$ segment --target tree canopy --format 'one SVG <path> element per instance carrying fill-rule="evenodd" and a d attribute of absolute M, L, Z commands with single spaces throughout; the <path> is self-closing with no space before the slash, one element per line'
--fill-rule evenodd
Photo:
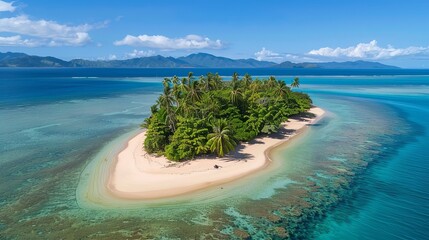
<path fill-rule="evenodd" d="M 241 79 L 235 72 L 230 81 L 225 81 L 217 74 L 209 73 L 196 79 L 191 72 L 187 77 L 181 79 L 176 76 L 164 79 L 163 84 L 164 88 L 155 105 L 151 107 L 151 114 L 141 126 L 147 128 L 144 147 L 147 152 L 166 156 L 169 160 L 180 161 L 186 159 L 191 159 L 198 155 L 211 153 L 215 153 L 221 157 L 233 150 L 239 141 L 249 141 L 261 134 L 269 134 L 277 131 L 281 123 L 285 121 L 292 115 L 307 111 L 311 106 L 312 101 L 307 94 L 290 90 L 299 87 L 299 79 L 295 78 L 290 86 L 272 76 L 267 79 L 257 79 L 253 80 L 251 76 L 247 74 Z"/>

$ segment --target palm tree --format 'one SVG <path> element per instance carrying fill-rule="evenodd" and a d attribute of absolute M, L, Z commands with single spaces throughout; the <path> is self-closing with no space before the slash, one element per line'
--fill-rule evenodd
<path fill-rule="evenodd" d="M 212 89 L 213 89 L 217 90 L 222 88 L 223 86 L 222 78 L 220 77 L 218 73 L 216 73 L 216 74 L 212 76 L 212 78 L 210 82 Z"/>
<path fill-rule="evenodd" d="M 262 85 L 262 82 L 258 79 L 257 79 L 250 84 L 250 88 L 252 92 L 252 94 L 253 94 L 259 91 Z"/>
<path fill-rule="evenodd" d="M 179 80 L 180 81 L 178 77 L 175 75 L 174 77 L 173 75 L 172 82 L 172 83 L 176 85 L 179 84 Z"/>
<path fill-rule="evenodd" d="M 169 84 L 171 79 L 165 78 L 163 82 L 164 87 L 163 94 L 161 94 L 158 100 L 157 105 L 165 109 L 166 116 L 165 117 L 166 123 L 169 127 L 171 130 L 175 131 L 176 127 L 176 122 L 177 122 L 175 114 L 173 107 L 174 98 L 171 92 L 171 88 Z"/>
<path fill-rule="evenodd" d="M 178 84 L 179 88 L 179 92 L 180 91 L 182 95 L 185 95 L 187 91 L 188 86 L 187 85 L 187 78 L 182 78 L 180 81 L 179 86 Z"/>
<path fill-rule="evenodd" d="M 175 132 L 177 123 L 176 112 L 172 109 L 171 108 L 166 110 L 166 123 L 168 126 L 172 131 L 173 132 Z"/>
<path fill-rule="evenodd" d="M 188 81 L 188 86 L 189 88 L 193 80 L 193 72 L 189 72 L 188 74 L 187 83 Z"/>
<path fill-rule="evenodd" d="M 180 81 L 178 77 L 176 76 L 175 75 L 172 79 L 173 86 L 172 90 L 172 94 L 174 97 L 174 101 L 176 104 L 177 108 L 179 108 L 180 103 L 180 99 L 182 95 L 181 91 L 180 90 L 179 83 Z"/>
<path fill-rule="evenodd" d="M 232 132 L 231 131 L 227 125 L 227 123 L 226 119 L 219 119 L 211 125 L 213 125 L 213 133 L 208 134 L 208 140 L 207 145 L 210 149 L 212 152 L 216 152 L 218 157 L 222 157 L 227 153 L 228 153 L 234 149 L 237 144 L 233 138 L 232 136 Z"/>
<path fill-rule="evenodd" d="M 242 93 L 240 89 L 239 82 L 238 74 L 235 71 L 232 77 L 231 83 L 231 87 L 230 98 L 231 103 L 236 105 L 242 97 Z"/>
<path fill-rule="evenodd" d="M 164 87 L 163 92 L 160 96 L 158 100 L 158 104 L 161 108 L 162 107 L 168 108 L 172 106 L 174 101 L 173 97 L 171 93 L 171 88 L 169 84 L 169 79 L 167 78 L 165 78 L 163 82 Z"/>
<path fill-rule="evenodd" d="M 279 81 L 275 89 L 275 94 L 278 96 L 283 98 L 283 97 L 289 93 L 289 89 L 284 81 Z"/>
<path fill-rule="evenodd" d="M 242 98 L 242 93 L 239 87 L 239 85 L 237 81 L 233 81 L 235 82 L 232 82 L 232 89 L 230 93 L 230 99 L 231 103 L 237 105 Z"/>
<path fill-rule="evenodd" d="M 238 82 L 239 81 L 239 77 L 237 72 L 234 72 L 232 76 L 232 80 L 233 84 L 234 82 Z"/>
<path fill-rule="evenodd" d="M 180 89 L 179 90 L 179 85 L 175 84 L 173 85 L 172 94 L 174 98 L 174 102 L 176 103 L 176 107 L 179 108 L 180 108 L 180 100 L 182 95 Z"/>
<path fill-rule="evenodd" d="M 246 73 L 243 78 L 242 80 L 244 84 L 244 85 L 246 88 L 252 83 L 252 79 L 250 75 L 247 73 Z"/>
<path fill-rule="evenodd" d="M 295 77 L 293 82 L 291 83 L 291 87 L 295 87 L 299 88 L 300 83 L 299 82 L 299 78 L 297 77 Z"/>
<path fill-rule="evenodd" d="M 270 76 L 267 82 L 266 83 L 269 88 L 271 88 L 275 86 L 277 82 L 277 81 L 274 76 Z"/>
<path fill-rule="evenodd" d="M 169 87 L 170 87 L 171 79 L 169 78 L 164 78 L 163 83 L 162 81 L 164 88 Z"/>
<path fill-rule="evenodd" d="M 214 98 L 212 93 L 210 93 L 202 95 L 201 99 L 197 102 L 195 107 L 199 110 L 200 118 L 205 118 L 209 119 L 214 116 L 218 114 L 220 110 L 220 105 L 216 99 Z"/>
<path fill-rule="evenodd" d="M 201 91 L 206 92 L 208 92 L 210 89 L 210 77 L 208 73 L 206 77 L 202 75 L 200 77 L 198 83 L 199 81 L 199 84 Z"/>
<path fill-rule="evenodd" d="M 190 85 L 188 89 L 188 96 L 187 94 L 188 99 L 191 103 L 195 103 L 196 102 L 200 99 L 201 95 L 201 92 L 198 86 L 199 81 L 193 81 Z"/>
<path fill-rule="evenodd" d="M 186 117 L 190 117 L 193 110 L 192 106 L 188 103 L 187 99 L 182 99 L 181 98 L 180 103 L 176 111 L 177 111 L 179 115 Z"/>

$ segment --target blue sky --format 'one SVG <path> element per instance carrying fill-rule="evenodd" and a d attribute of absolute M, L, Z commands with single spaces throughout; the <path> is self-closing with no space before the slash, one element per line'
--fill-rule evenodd
<path fill-rule="evenodd" d="M 289 60 L 293 62 L 319 61 L 371 60 L 404 67 L 429 68 L 429 0 L 395 0 L 351 1 L 343 0 L 259 1 L 193 0 L 121 1 L 117 0 L 101 1 L 97 0 L 85 1 L 81 0 L 67 1 L 37 0 L 0 0 L 0 52 L 12 51 L 45 56 L 49 55 L 68 60 L 73 58 L 96 59 L 122 59 L 159 54 L 165 56 L 181 56 L 199 52 L 205 52 L 220 56 L 235 58 L 251 58 L 279 62 Z"/>

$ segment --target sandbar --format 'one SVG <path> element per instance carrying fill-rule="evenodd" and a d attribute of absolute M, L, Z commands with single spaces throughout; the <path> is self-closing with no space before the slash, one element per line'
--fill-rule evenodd
<path fill-rule="evenodd" d="M 106 185 L 108 192 L 119 199 L 135 199 L 139 200 L 168 198 L 193 192 L 234 181 L 266 167 L 270 164 L 271 160 L 268 153 L 273 148 L 289 140 L 319 120 L 325 113 L 323 109 L 314 106 L 307 113 L 292 117 L 282 125 L 278 133 L 259 137 L 247 143 L 240 143 L 233 152 L 222 158 L 208 155 L 184 162 L 172 162 L 162 156 L 155 156 L 147 153 L 142 146 L 145 138 L 145 130 L 139 133 L 129 140 L 127 144 L 112 163 Z M 214 168 L 215 164 L 220 168 Z"/>

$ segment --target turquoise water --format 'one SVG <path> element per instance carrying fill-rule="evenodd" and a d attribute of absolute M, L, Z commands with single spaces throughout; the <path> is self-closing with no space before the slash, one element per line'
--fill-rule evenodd
<path fill-rule="evenodd" d="M 386 125 L 396 126 L 395 132 L 405 131 L 409 134 L 395 136 L 395 143 L 389 147 L 389 152 L 375 159 L 375 163 L 368 168 L 357 181 L 352 197 L 334 209 L 318 227 L 317 239 L 429 239 L 429 226 L 427 222 L 429 218 L 429 136 L 428 131 L 429 107 L 428 77 L 391 77 L 392 81 L 389 85 L 379 86 L 355 86 L 340 90 L 323 89 L 313 90 L 322 94 L 326 93 L 353 96 L 359 101 L 380 104 L 376 109 L 383 114 L 390 110 L 396 114 Z M 393 139 L 382 140 L 389 137 L 383 134 L 379 143 L 382 144 Z M 405 84 L 395 84 L 402 80 Z M 396 125 L 395 121 L 405 121 Z M 377 82 L 377 77 L 372 79 Z"/>
<path fill-rule="evenodd" d="M 75 196 L 81 173 L 94 156 L 109 143 L 137 129 L 161 90 L 161 78 L 140 76 L 138 72 L 121 77 L 121 72 L 112 69 L 112 77 L 108 77 L 108 69 L 98 76 L 96 71 L 86 76 L 81 69 L 74 74 L 73 70 L 0 70 L 0 239 L 81 239 L 162 238 L 236 238 L 250 236 L 256 239 L 276 238 L 311 239 L 429 239 L 429 136 L 428 131 L 429 107 L 429 77 L 425 75 L 403 75 L 349 76 L 342 71 L 339 76 L 302 76 L 300 90 L 307 92 L 313 97 L 315 104 L 328 111 L 326 117 L 286 147 L 275 151 L 275 161 L 270 169 L 218 190 L 198 193 L 191 197 L 174 200 L 156 206 L 125 209 L 88 208 L 79 204 Z M 280 77 L 290 82 L 293 77 Z"/>

